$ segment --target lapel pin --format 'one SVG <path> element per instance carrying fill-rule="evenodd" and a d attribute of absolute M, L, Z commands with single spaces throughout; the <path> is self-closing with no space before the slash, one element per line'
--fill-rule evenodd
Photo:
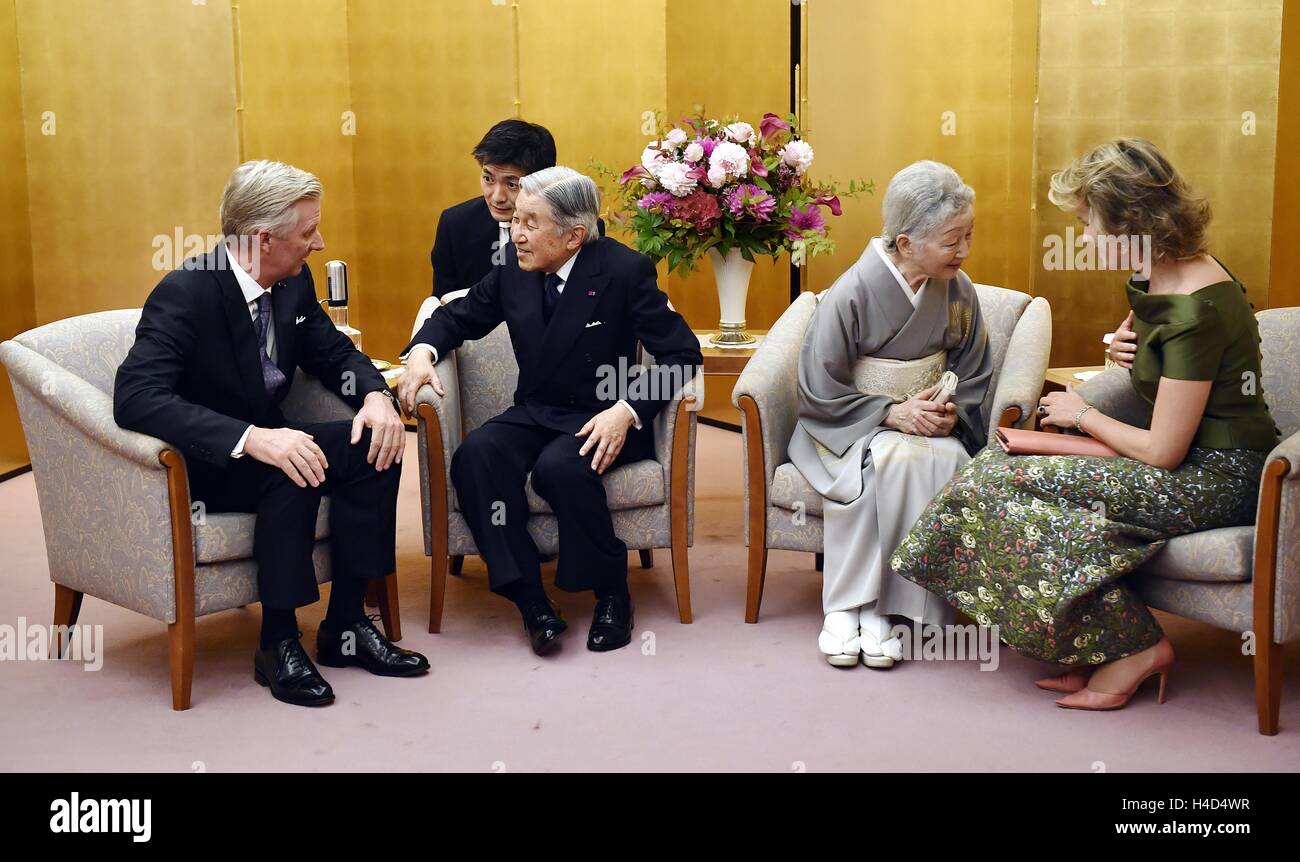
<path fill-rule="evenodd" d="M 591 297 L 596 296 L 596 291 L 592 290 L 588 290 L 586 296 Z"/>

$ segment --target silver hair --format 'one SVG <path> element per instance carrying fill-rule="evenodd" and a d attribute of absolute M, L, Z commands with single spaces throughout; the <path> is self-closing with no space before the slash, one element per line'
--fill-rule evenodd
<path fill-rule="evenodd" d="M 565 166 L 552 166 L 522 177 L 520 189 L 531 195 L 541 197 L 548 203 L 559 234 L 580 224 L 585 230 L 584 244 L 595 242 L 599 238 L 597 224 L 600 205 L 600 192 L 598 186 L 591 178 Z"/>
<path fill-rule="evenodd" d="M 884 196 L 882 206 L 884 224 L 880 237 L 886 251 L 897 252 L 897 236 L 905 235 L 914 240 L 924 239 L 951 218 L 964 211 L 974 203 L 975 191 L 964 182 L 954 169 L 945 164 L 923 159 L 903 168 L 891 180 Z"/>
<path fill-rule="evenodd" d="M 311 173 L 281 162 L 259 160 L 242 163 L 232 174 L 222 195 L 219 212 L 222 232 L 225 236 L 248 236 L 264 230 L 279 238 L 284 238 L 296 226 L 297 218 L 294 204 L 303 199 L 318 200 L 324 191 L 319 179 Z"/>

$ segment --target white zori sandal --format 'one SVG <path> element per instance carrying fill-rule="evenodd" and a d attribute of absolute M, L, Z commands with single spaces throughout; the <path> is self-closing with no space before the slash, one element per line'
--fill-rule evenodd
<path fill-rule="evenodd" d="M 823 628 L 818 637 L 818 647 L 825 656 L 828 663 L 837 667 L 852 667 L 858 664 L 860 650 L 858 612 L 854 611 L 834 611 L 826 615 Z"/>
<path fill-rule="evenodd" d="M 862 662 L 869 667 L 877 669 L 888 669 L 903 658 L 902 642 L 896 637 L 891 636 L 892 629 L 888 617 L 877 614 L 873 605 L 859 608 L 860 649 Z"/>

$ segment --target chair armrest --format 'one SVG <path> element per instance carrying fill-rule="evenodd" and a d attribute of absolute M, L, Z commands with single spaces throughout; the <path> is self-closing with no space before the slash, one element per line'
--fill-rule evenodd
<path fill-rule="evenodd" d="M 1075 391 L 1088 403 L 1104 414 L 1127 424 L 1142 428 L 1150 428 L 1152 407 L 1143 400 L 1133 388 L 1128 370 L 1117 366 L 1108 369 L 1075 387 Z"/>
<path fill-rule="evenodd" d="M 665 502 L 671 506 L 675 498 L 684 499 L 686 533 L 688 547 L 693 541 L 696 433 L 697 427 L 697 413 L 704 403 L 705 377 L 700 369 L 695 375 L 659 413 L 654 421 L 656 459 L 663 468 L 665 483 Z"/>
<path fill-rule="evenodd" d="M 747 441 L 748 435 L 758 432 L 762 445 L 764 488 L 770 485 L 775 469 L 788 459 L 788 445 L 797 423 L 799 413 L 798 368 L 805 328 L 815 309 L 816 300 L 813 294 L 807 292 L 792 304 L 769 332 L 744 368 L 733 389 L 731 404 L 742 411 L 742 432 Z M 747 397 L 753 400 L 760 421 L 758 429 L 751 428 L 742 399 Z M 807 308 L 795 308 L 799 303 L 807 303 Z"/>
<path fill-rule="evenodd" d="M 38 353 L 14 341 L 6 341 L 0 347 L 0 360 L 7 368 L 15 388 L 19 387 L 95 444 L 150 470 L 164 470 L 159 455 L 170 446 L 162 440 L 121 428 L 114 419 L 112 397 Z M 43 433 L 24 425 L 27 433 Z"/>
<path fill-rule="evenodd" d="M 435 367 L 445 394 L 441 397 L 427 384 L 418 391 L 416 397 L 417 441 L 425 553 L 432 554 L 434 531 L 441 531 L 444 547 L 448 512 L 452 511 L 450 468 L 451 461 L 462 435 L 461 389 L 455 352 L 439 361 Z"/>
<path fill-rule="evenodd" d="M 288 394 L 281 404 L 281 410 L 288 421 L 303 424 L 319 423 L 342 420 L 351 421 L 357 413 L 343 399 L 328 389 L 315 377 L 307 374 L 300 369 L 296 373 Z"/>
<path fill-rule="evenodd" d="M 997 428 L 1006 420 L 1012 421 L 1015 427 L 1027 428 L 1033 425 L 1035 408 L 1041 395 L 1051 349 L 1052 333 L 1051 309 L 1046 299 L 1039 297 L 1032 300 L 1021 314 L 1008 344 L 988 420 L 990 444 L 994 441 Z M 1011 419 L 1008 410 L 1018 410 L 1018 415 Z"/>
<path fill-rule="evenodd" d="M 1257 516 L 1253 586 L 1254 590 L 1254 632 L 1261 641 L 1281 644 L 1300 639 L 1300 431 L 1284 440 L 1269 453 L 1261 480 Z"/>

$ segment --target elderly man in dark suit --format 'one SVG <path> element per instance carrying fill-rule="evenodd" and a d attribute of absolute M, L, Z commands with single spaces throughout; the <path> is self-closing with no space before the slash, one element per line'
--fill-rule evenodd
<path fill-rule="evenodd" d="M 301 705 L 327 705 L 335 695 L 301 647 L 295 610 L 320 598 L 311 557 L 320 497 L 330 495 L 332 586 L 327 614 L 317 633 L 317 660 L 328 666 L 358 665 L 379 675 L 402 676 L 424 673 L 430 665 L 422 655 L 393 646 L 366 617 L 363 605 L 368 580 L 394 571 L 396 502 L 405 429 L 384 378 L 320 308 L 306 257 L 325 246 L 319 230 L 321 185 L 314 175 L 282 163 L 258 160 L 237 167 L 224 191 L 220 209 L 223 239 L 211 253 L 190 259 L 163 278 L 145 303 L 133 346 L 115 377 L 114 413 L 119 426 L 163 439 L 185 455 L 193 499 L 205 502 L 207 512 L 236 511 L 257 513 L 254 550 L 263 620 L 253 674 L 278 700 Z M 279 406 L 289 392 L 296 367 L 314 376 L 358 411 L 354 420 L 289 427 Z"/>
<path fill-rule="evenodd" d="M 567 591 L 594 590 L 597 600 L 586 646 L 599 652 L 628 645 L 634 620 L 627 582 L 627 548 L 615 534 L 600 476 L 613 466 L 653 456 L 653 419 L 702 362 L 698 340 L 658 287 L 652 260 L 598 233 L 599 191 L 594 181 L 567 167 L 552 167 L 523 178 L 512 221 L 512 242 L 503 265 L 495 267 L 462 298 L 435 311 L 405 350 L 409 364 L 398 390 L 403 403 L 412 412 L 418 390 L 427 383 L 443 394 L 434 364 L 467 340 L 482 338 L 505 321 L 518 359 L 519 377 L 513 406 L 466 436 L 454 455 L 450 471 L 464 515 L 488 569 L 491 589 L 518 604 L 534 651 L 540 655 L 551 649 L 567 626 L 542 589 L 538 551 L 527 532 L 525 485 L 531 473 L 533 489 L 549 503 L 559 522 L 558 587 Z M 628 369 L 639 369 L 633 378 L 620 380 L 613 397 L 602 383 Z M 649 370 L 636 365 L 638 342 L 657 359 Z"/>

